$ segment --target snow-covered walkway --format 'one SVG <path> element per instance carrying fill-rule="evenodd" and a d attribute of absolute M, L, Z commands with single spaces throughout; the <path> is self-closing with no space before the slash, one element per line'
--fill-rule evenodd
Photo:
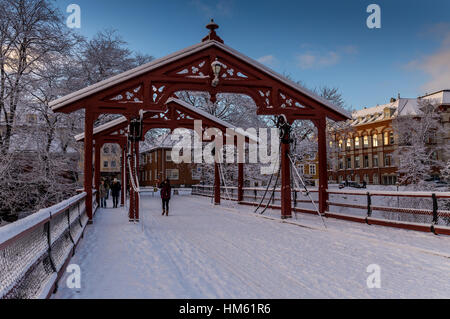
<path fill-rule="evenodd" d="M 317 216 L 298 214 L 298 226 L 252 215 L 253 208 L 226 203 L 219 207 L 212 206 L 209 198 L 176 196 L 171 200 L 171 213 L 169 217 L 161 216 L 159 199 L 146 196 L 141 205 L 144 215 L 146 228 L 144 233 L 140 225 L 129 223 L 124 209 L 100 209 L 97 213 L 93 225 L 89 225 L 71 263 L 80 265 L 82 273 L 82 288 L 78 291 L 67 288 L 63 276 L 56 298 L 314 298 L 318 297 L 331 298 L 450 298 L 450 237 L 359 224 L 331 219 L 327 221 L 328 229 L 324 230 Z M 369 275 L 365 270 L 370 263 L 381 266 L 381 289 L 369 289 L 365 281 Z"/>

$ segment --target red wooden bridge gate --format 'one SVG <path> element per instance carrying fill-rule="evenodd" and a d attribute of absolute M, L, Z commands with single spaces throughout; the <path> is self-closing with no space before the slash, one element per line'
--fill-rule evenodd
<path fill-rule="evenodd" d="M 94 146 L 98 155 L 101 144 L 115 139 L 124 149 L 125 141 L 122 137 L 113 137 L 105 135 L 98 139 L 94 139 L 94 121 L 102 114 L 121 114 L 126 118 L 127 124 L 139 116 L 141 110 L 145 111 L 144 120 L 151 118 L 158 114 L 167 110 L 166 101 L 180 91 L 202 91 L 209 92 L 211 101 L 215 102 L 217 93 L 236 93 L 248 95 L 256 102 L 258 115 L 284 115 L 290 124 L 297 120 L 311 120 L 317 128 L 318 135 L 319 183 L 319 209 L 322 214 L 326 211 L 327 195 L 326 118 L 338 121 L 349 119 L 349 114 L 322 98 L 226 45 L 216 33 L 217 25 L 212 21 L 207 26 L 209 33 L 201 42 L 192 46 L 90 86 L 61 98 L 51 103 L 52 109 L 56 112 L 70 113 L 81 109 L 85 109 L 84 168 L 84 187 L 87 194 L 86 200 L 87 214 L 92 221 L 92 194 L 93 190 L 92 179 L 93 166 L 92 159 Z M 291 192 L 289 150 L 289 143 L 281 143 L 281 213 L 283 218 L 291 217 Z M 95 167 L 96 185 L 99 181 L 99 158 L 96 154 Z M 216 204 L 220 201 L 220 185 L 216 186 L 215 191 Z M 218 179 L 217 164 L 216 166 L 216 184 Z M 243 170 L 242 164 L 239 171 Z"/>

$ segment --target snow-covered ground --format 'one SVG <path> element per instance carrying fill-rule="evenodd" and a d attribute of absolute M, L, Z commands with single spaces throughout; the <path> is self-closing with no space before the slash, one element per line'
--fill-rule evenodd
<path fill-rule="evenodd" d="M 56 298 L 317 298 L 450 298 L 450 237 L 440 236 L 418 232 L 365 225 L 327 218 L 327 231 L 323 228 L 319 217 L 302 214 L 286 223 L 278 219 L 279 212 L 267 211 L 265 218 L 252 213 L 255 208 L 224 202 L 221 207 L 211 205 L 210 199 L 196 196 L 175 196 L 171 202 L 171 211 L 169 217 L 161 216 L 160 203 L 157 197 L 145 196 L 142 202 L 146 228 L 142 231 L 141 225 L 129 223 L 124 209 L 100 209 L 96 214 L 94 225 L 89 226 L 71 263 L 80 265 L 82 273 L 82 287 L 78 291 L 67 288 L 63 277 Z M 366 271 L 369 264 L 378 264 L 381 269 L 381 288 L 368 289 L 366 282 L 369 275 Z"/>

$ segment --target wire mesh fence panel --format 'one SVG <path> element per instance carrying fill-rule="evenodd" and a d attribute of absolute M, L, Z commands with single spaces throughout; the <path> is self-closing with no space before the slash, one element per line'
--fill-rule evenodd
<path fill-rule="evenodd" d="M 45 291 L 54 278 L 54 272 L 50 261 L 49 256 L 46 252 L 45 254 L 41 256 L 33 266 L 28 269 L 24 275 L 17 280 L 12 289 L 10 289 L 4 297 L 6 299 L 32 299 L 40 297 L 46 297 L 41 295 L 48 292 Z"/>
<path fill-rule="evenodd" d="M 330 193 L 328 201 L 329 211 L 336 213 L 353 215 L 358 216 L 367 216 L 368 210 L 368 198 L 367 194 L 359 193 L 355 194 L 349 193 Z"/>
<path fill-rule="evenodd" d="M 433 203 L 431 198 L 409 197 L 396 196 L 393 194 L 390 196 L 372 196 L 372 211 L 373 209 L 372 217 L 404 222 L 430 224 L 433 222 L 433 216 L 432 211 Z"/>
<path fill-rule="evenodd" d="M 75 244 L 74 238 L 80 237 L 88 220 L 85 208 L 85 194 L 81 194 L 51 208 L 45 209 L 18 222 L 3 227 L 0 231 L 0 298 L 28 299 L 46 297 L 58 278 L 58 272 L 68 259 Z"/>
<path fill-rule="evenodd" d="M 438 206 L 437 215 L 437 219 L 436 224 L 446 226 L 450 226 L 450 199 L 448 198 L 438 198 L 437 201 L 437 208 Z"/>
<path fill-rule="evenodd" d="M 22 277 L 32 268 L 39 258 L 45 254 L 48 249 L 48 242 L 46 228 L 43 226 L 46 224 L 42 224 L 17 239 L 9 243 L 4 248 L 0 250 L 0 292 L 5 293 L 14 288 L 17 294 L 18 287 L 16 286 Z"/>
<path fill-rule="evenodd" d="M 62 235 L 55 241 L 53 243 L 51 247 L 51 256 L 57 271 L 59 271 L 63 265 L 74 245 L 70 239 L 69 231 L 67 228 Z"/>

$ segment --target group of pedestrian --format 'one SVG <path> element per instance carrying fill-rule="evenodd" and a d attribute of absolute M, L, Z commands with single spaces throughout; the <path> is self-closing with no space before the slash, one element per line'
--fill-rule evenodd
<path fill-rule="evenodd" d="M 119 198 L 121 190 L 121 185 L 117 178 L 114 178 L 113 182 L 110 184 L 102 180 L 99 188 L 100 204 L 100 208 L 107 208 L 107 200 L 109 196 L 110 191 L 113 199 L 113 209 L 118 207 Z M 162 201 L 162 215 L 168 216 L 169 210 L 169 202 L 171 198 L 171 193 L 172 191 L 169 179 L 167 179 L 158 185 L 160 189 L 160 194 Z"/>
<path fill-rule="evenodd" d="M 99 188 L 100 206 L 101 208 L 105 208 L 107 207 L 107 203 L 106 202 L 109 197 L 109 193 L 111 192 L 111 195 L 113 199 L 113 208 L 117 208 L 118 206 L 119 198 L 121 190 L 121 185 L 117 178 L 114 178 L 113 182 L 110 184 L 102 180 Z"/>

